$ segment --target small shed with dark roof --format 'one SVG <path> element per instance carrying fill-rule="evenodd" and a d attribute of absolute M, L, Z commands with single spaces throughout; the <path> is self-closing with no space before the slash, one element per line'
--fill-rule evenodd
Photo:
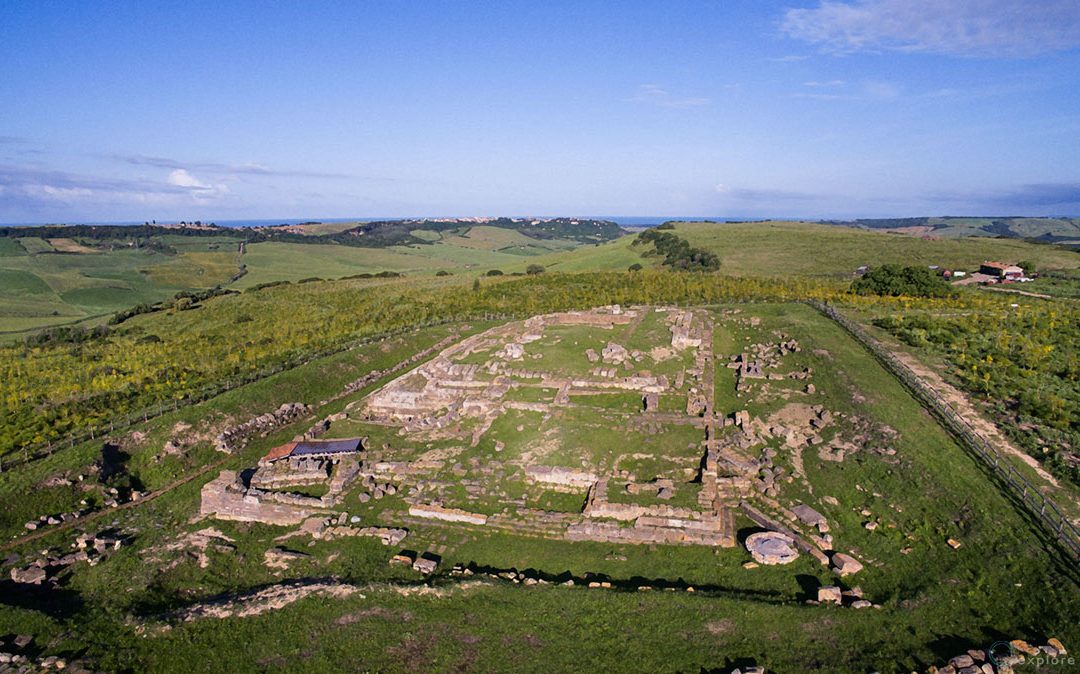
<path fill-rule="evenodd" d="M 266 465 L 287 458 L 301 458 L 334 459 L 359 453 L 363 448 L 363 438 L 350 438 L 346 439 L 318 440 L 307 440 L 288 443 L 274 448 L 260 460 L 259 464 Z"/>

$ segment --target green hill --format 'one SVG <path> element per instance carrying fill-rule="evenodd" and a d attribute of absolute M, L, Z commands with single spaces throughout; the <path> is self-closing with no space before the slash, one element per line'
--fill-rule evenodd
<path fill-rule="evenodd" d="M 423 220 L 299 225 L 241 230 L 210 226 L 187 227 L 141 226 L 64 226 L 0 228 L 0 337 L 18 338 L 33 329 L 76 322 L 90 324 L 103 322 L 112 314 L 139 304 L 161 302 L 179 293 L 221 286 L 242 289 L 268 282 L 340 277 L 385 271 L 424 275 L 500 269 L 508 273 L 524 271 L 533 258 L 617 238 L 622 231 L 612 222 L 577 219 L 500 219 L 482 220 Z"/>
<path fill-rule="evenodd" d="M 1021 217 L 921 217 L 923 218 L 865 219 L 829 223 L 878 230 L 886 229 L 908 234 L 938 238 L 972 237 L 976 236 L 1032 239 L 1048 243 L 1066 243 L 1080 246 L 1080 219 L 1075 218 Z"/>
<path fill-rule="evenodd" d="M 848 277 L 860 266 L 890 263 L 905 265 L 936 265 L 946 268 L 966 270 L 975 269 L 984 260 L 1027 261 L 1036 263 L 1041 269 L 1075 269 L 1080 267 L 1080 254 L 1060 247 L 1032 243 L 1020 240 L 979 237 L 937 240 L 826 225 L 797 222 L 768 221 L 755 223 L 676 223 L 675 232 L 689 241 L 691 245 L 705 248 L 721 256 L 721 273 L 742 276 L 785 276 Z"/>

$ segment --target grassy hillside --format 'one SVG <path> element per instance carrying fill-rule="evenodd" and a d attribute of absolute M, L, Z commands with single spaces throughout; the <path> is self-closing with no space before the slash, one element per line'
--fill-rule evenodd
<path fill-rule="evenodd" d="M 62 253 L 48 241 L 31 236 L 18 239 L 2 239 L 4 254 L 0 256 L 0 334 L 40 327 L 103 317 L 140 303 L 151 303 L 170 297 L 183 290 L 211 287 L 228 281 L 236 271 L 237 257 L 231 244 L 222 244 L 212 250 L 206 242 L 185 242 L 177 254 L 167 254 L 155 249 L 118 248 L 113 250 L 95 250 L 70 241 L 56 242 L 67 250 Z"/>
<path fill-rule="evenodd" d="M 1051 242 L 1080 244 L 1080 219 L 1075 218 L 1019 217 L 921 217 L 923 218 L 863 219 L 835 224 L 882 230 L 886 229 L 918 236 L 928 236 L 937 238 L 982 237 L 1028 238 Z"/>
<path fill-rule="evenodd" d="M 333 242 L 321 243 L 315 237 L 340 232 L 356 223 L 336 223 L 325 228 L 314 224 L 310 242 L 266 240 L 246 243 L 244 255 L 237 253 L 243 237 L 160 234 L 141 242 L 141 248 L 110 240 L 21 237 L 0 237 L 0 337 L 21 337 L 26 331 L 60 324 L 101 322 L 112 314 L 140 303 L 155 303 L 182 291 L 199 290 L 221 285 L 241 290 L 261 283 L 319 278 L 331 279 L 358 274 L 392 271 L 413 275 L 433 275 L 439 271 L 480 273 L 496 267 L 508 273 L 523 272 L 533 257 L 572 250 L 582 244 L 564 238 L 536 239 L 507 228 L 488 226 L 463 226 L 419 237 L 430 243 L 381 247 L 356 247 Z M 234 282 L 240 264 L 247 272 Z"/>
<path fill-rule="evenodd" d="M 1080 267 L 1080 254 L 1065 249 L 1018 240 L 978 238 L 927 240 L 909 236 L 815 224 L 772 221 L 757 223 L 677 223 L 676 232 L 695 246 L 700 246 L 718 254 L 722 261 L 722 273 L 743 276 L 816 276 L 849 277 L 858 266 L 891 263 L 910 265 L 939 265 L 944 268 L 973 269 L 985 260 L 1030 261 L 1045 269 L 1074 269 Z"/>
<path fill-rule="evenodd" d="M 19 337 L 27 330 L 72 322 L 101 322 L 115 312 L 137 304 L 158 302 L 180 292 L 222 285 L 238 289 L 280 280 L 296 281 L 315 277 L 329 279 L 388 270 L 421 277 L 442 271 L 458 274 L 481 274 L 491 269 L 518 274 L 534 263 L 559 272 L 622 271 L 634 264 L 657 267 L 659 258 L 642 256 L 643 248 L 631 246 L 634 234 L 601 243 L 582 244 L 563 238 L 533 238 L 510 228 L 485 225 L 460 225 L 449 229 L 411 231 L 411 237 L 424 243 L 378 247 L 348 246 L 309 237 L 309 242 L 269 240 L 247 242 L 245 255 L 237 255 L 241 237 L 167 234 L 155 236 L 140 248 L 88 239 L 45 239 L 26 236 L 0 238 L 0 336 Z M 987 259 L 1035 262 L 1043 270 L 1070 270 L 1080 268 L 1080 254 L 1056 247 L 1006 239 L 978 238 L 927 240 L 905 235 L 805 223 L 766 222 L 762 223 L 680 223 L 676 230 L 693 245 L 715 252 L 722 259 L 722 273 L 739 277 L 805 276 L 847 279 L 859 265 L 895 263 L 970 268 Z M 244 264 L 247 273 L 233 283 L 239 264 Z"/>

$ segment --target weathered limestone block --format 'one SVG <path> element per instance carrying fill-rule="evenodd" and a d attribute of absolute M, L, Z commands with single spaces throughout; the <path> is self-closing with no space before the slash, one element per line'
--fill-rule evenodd
<path fill-rule="evenodd" d="M 434 573 L 438 566 L 438 561 L 427 556 L 419 556 L 412 566 L 413 569 L 426 575 Z"/>
<path fill-rule="evenodd" d="M 831 559 L 832 565 L 832 570 L 840 576 L 847 576 L 858 572 L 862 570 L 863 566 L 859 561 L 847 554 L 838 552 L 833 554 Z"/>
<path fill-rule="evenodd" d="M 446 508 L 432 504 L 426 505 L 412 505 L 409 509 L 409 514 L 413 516 L 430 519 L 479 525 L 483 525 L 487 523 L 487 516 L 458 509 Z"/>
<path fill-rule="evenodd" d="M 45 581 L 47 577 L 46 569 L 32 565 L 22 569 L 16 567 L 11 569 L 10 576 L 14 583 L 39 585 Z"/>
<path fill-rule="evenodd" d="M 398 544 L 407 537 L 408 533 L 406 529 L 383 527 L 365 527 L 361 528 L 348 526 L 329 527 L 322 533 L 322 537 L 327 538 L 336 536 L 349 537 L 371 537 L 378 538 L 383 545 L 389 546 Z"/>
<path fill-rule="evenodd" d="M 836 586 L 823 586 L 818 589 L 817 600 L 821 603 L 831 603 L 839 605 L 842 603 L 842 594 L 840 588 Z"/>
<path fill-rule="evenodd" d="M 660 526 L 661 520 L 642 518 L 632 527 L 626 527 L 614 522 L 605 522 L 589 520 L 572 524 L 567 528 L 566 539 L 574 541 L 595 541 L 611 543 L 685 545 L 702 545 L 716 547 L 732 547 L 735 543 L 733 527 L 721 524 L 697 527 L 677 526 Z"/>
<path fill-rule="evenodd" d="M 792 508 L 792 511 L 800 521 L 809 526 L 818 526 L 827 522 L 826 518 L 820 513 L 809 506 L 804 504 L 800 504 Z"/>
<path fill-rule="evenodd" d="M 526 478 L 531 481 L 537 483 L 571 488 L 575 490 L 582 490 L 590 488 L 599 478 L 594 474 L 584 471 L 562 467 L 530 466 L 525 469 Z"/>
<path fill-rule="evenodd" d="M 613 342 L 609 342 L 601 351 L 602 360 L 606 363 L 611 363 L 618 364 L 627 360 L 630 356 L 629 352 L 622 346 Z"/>

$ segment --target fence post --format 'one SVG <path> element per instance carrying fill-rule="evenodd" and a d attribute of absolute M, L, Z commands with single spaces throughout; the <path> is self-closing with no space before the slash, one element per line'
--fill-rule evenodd
<path fill-rule="evenodd" d="M 1033 498 L 1038 498 L 1040 506 L 1037 512 L 1037 519 L 1062 542 L 1074 557 L 1080 557 L 1080 533 L 1061 513 L 1052 500 L 1043 495 L 1023 477 L 1010 462 L 1004 460 L 993 446 L 965 419 L 935 391 L 931 389 L 892 354 L 888 352 L 858 325 L 842 316 L 831 306 L 812 300 L 804 301 L 839 324 L 907 387 L 917 398 L 928 404 L 932 411 L 936 411 L 940 419 L 962 444 L 982 459 L 992 472 L 1006 483 L 1030 513 L 1036 514 Z M 1047 505 L 1056 517 L 1047 514 Z"/>

